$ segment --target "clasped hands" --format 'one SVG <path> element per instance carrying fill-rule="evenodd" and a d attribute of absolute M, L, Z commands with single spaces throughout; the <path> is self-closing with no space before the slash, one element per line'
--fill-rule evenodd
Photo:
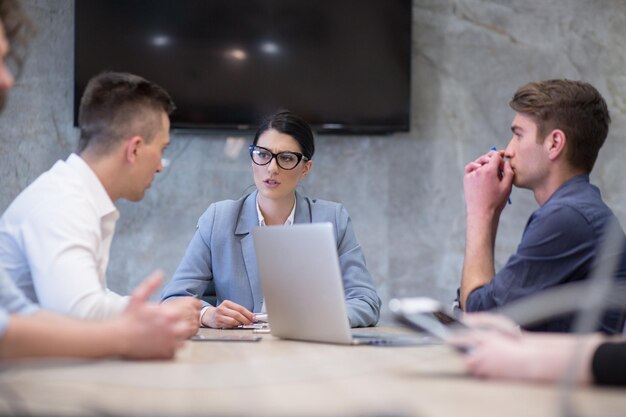
<path fill-rule="evenodd" d="M 466 165 L 464 171 L 464 191 L 468 214 L 469 215 L 475 212 L 482 213 L 500 213 L 504 207 L 511 192 L 513 183 L 514 173 L 508 160 L 505 159 L 504 150 L 496 151 L 492 150 Z"/>

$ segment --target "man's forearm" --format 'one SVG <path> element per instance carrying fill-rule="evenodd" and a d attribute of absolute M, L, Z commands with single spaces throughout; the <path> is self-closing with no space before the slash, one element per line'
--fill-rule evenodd
<path fill-rule="evenodd" d="M 494 263 L 494 253 L 495 239 L 497 227 L 497 221 L 492 218 L 486 217 L 473 218 L 468 216 L 466 237 L 466 241 L 464 261 L 460 292 L 460 305 L 462 309 L 466 310 L 467 300 L 468 296 L 472 291 L 489 283 L 495 274 Z"/>
<path fill-rule="evenodd" d="M 119 355 L 122 353 L 117 341 L 119 335 L 115 328 L 117 322 L 90 322 L 71 318 L 48 312 L 38 312 L 30 316 L 12 315 L 5 333 L 0 340 L 0 359 L 39 357 L 63 357 L 96 358 Z"/>

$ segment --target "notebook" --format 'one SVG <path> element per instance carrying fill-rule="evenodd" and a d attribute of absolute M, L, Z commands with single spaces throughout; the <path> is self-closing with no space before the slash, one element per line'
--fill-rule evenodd
<path fill-rule="evenodd" d="M 264 296 L 272 335 L 282 338 L 315 342 L 346 344 L 406 345 L 435 343 L 434 339 L 426 335 L 410 334 L 352 334 L 348 320 L 334 231 L 331 223 L 314 223 L 288 226 L 275 226 L 255 227 L 252 232 L 260 280 Z"/>

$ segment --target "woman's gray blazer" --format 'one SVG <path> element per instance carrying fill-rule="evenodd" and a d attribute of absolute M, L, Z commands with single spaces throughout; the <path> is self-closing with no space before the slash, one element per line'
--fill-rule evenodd
<path fill-rule="evenodd" d="M 213 280 L 218 304 L 225 300 L 230 300 L 254 312 L 259 312 L 262 306 L 263 295 L 258 275 L 251 229 L 259 224 L 256 206 L 256 191 L 238 200 L 226 200 L 211 204 L 198 221 L 197 229 L 175 274 L 163 290 L 162 299 L 183 296 L 203 296 Z M 378 322 L 381 302 L 374 287 L 373 280 L 367 269 L 364 256 L 355 236 L 348 213 L 341 204 L 304 197 L 296 193 L 296 210 L 293 223 L 331 222 L 334 227 L 350 326 L 355 327 L 372 326 Z"/>

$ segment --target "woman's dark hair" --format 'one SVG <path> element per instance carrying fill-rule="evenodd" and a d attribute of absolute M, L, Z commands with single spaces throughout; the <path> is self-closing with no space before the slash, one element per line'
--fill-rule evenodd
<path fill-rule="evenodd" d="M 268 130 L 273 129 L 281 133 L 286 134 L 292 137 L 299 143 L 302 153 L 308 160 L 312 159 L 315 149 L 313 133 L 308 123 L 303 119 L 297 115 L 287 110 L 281 110 L 265 118 L 261 123 L 257 130 L 252 145 L 256 145 L 260 136 Z"/>

